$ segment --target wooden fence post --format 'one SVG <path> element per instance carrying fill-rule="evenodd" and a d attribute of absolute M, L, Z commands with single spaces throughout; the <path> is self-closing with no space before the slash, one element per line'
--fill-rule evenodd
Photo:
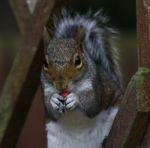
<path fill-rule="evenodd" d="M 0 143 L 2 148 L 14 148 L 24 123 L 27 114 L 39 84 L 39 79 L 41 67 L 43 63 L 44 59 L 43 52 L 43 47 L 40 41 L 42 36 L 43 28 L 48 18 L 54 3 L 54 0 L 37 0 L 37 2 L 33 13 L 31 15 L 27 6 L 27 0 L 11 0 L 11 2 L 15 11 L 21 27 L 24 34 L 24 38 L 21 50 L 20 49 L 18 53 L 6 82 L 0 98 Z"/>
<path fill-rule="evenodd" d="M 144 146 L 143 148 L 149 148 L 150 146 L 150 142 L 148 142 L 147 137 L 149 137 L 149 132 L 148 134 L 150 123 L 150 0 L 137 0 L 137 23 L 138 45 L 138 57 L 139 65 L 138 72 L 134 75 L 129 84 L 125 93 L 125 94 L 122 107 L 117 116 L 114 123 L 111 131 L 107 139 L 105 146 L 105 148 L 138 148 Z M 145 140 L 143 142 L 143 140 L 145 136 Z"/>

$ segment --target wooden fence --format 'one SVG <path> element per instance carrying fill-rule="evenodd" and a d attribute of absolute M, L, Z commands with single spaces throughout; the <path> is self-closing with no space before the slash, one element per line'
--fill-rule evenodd
<path fill-rule="evenodd" d="M 13 148 L 15 147 L 23 126 L 28 112 L 34 97 L 36 91 L 39 85 L 40 70 L 44 59 L 43 52 L 44 47 L 43 42 L 43 37 L 42 35 L 44 27 L 50 14 L 54 13 L 59 10 L 60 10 L 61 6 L 66 5 L 71 1 L 68 0 L 10 0 L 11 5 L 16 16 L 21 31 L 23 35 L 23 42 L 22 47 L 19 51 L 11 69 L 10 73 L 6 82 L 0 98 L 0 143 L 1 148 Z M 132 78 L 129 84 L 125 93 L 124 100 L 121 110 L 118 114 L 112 129 L 106 141 L 105 148 L 150 148 L 150 0 L 137 0 L 137 23 L 138 45 L 138 55 L 139 67 L 137 72 Z M 52 25 L 51 21 L 48 25 Z"/>
<path fill-rule="evenodd" d="M 104 147 L 109 148 L 150 148 L 150 0 L 138 0 L 136 1 L 137 7 L 137 25 L 138 47 L 138 69 L 137 73 L 133 76 L 129 83 L 125 93 L 124 99 L 124 103 L 117 117 L 110 134 L 107 140 L 106 146 Z"/>

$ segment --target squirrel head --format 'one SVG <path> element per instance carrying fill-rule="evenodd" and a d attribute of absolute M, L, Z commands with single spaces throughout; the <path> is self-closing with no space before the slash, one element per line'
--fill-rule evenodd
<path fill-rule="evenodd" d="M 81 47 L 78 42 L 74 39 L 69 39 L 52 39 L 49 43 L 47 50 L 45 52 L 45 63 L 43 67 L 44 70 L 46 75 L 51 81 L 55 87 L 58 91 L 68 90 L 71 84 L 80 80 L 80 79 L 83 75 L 85 70 L 85 62 L 83 53 Z"/>

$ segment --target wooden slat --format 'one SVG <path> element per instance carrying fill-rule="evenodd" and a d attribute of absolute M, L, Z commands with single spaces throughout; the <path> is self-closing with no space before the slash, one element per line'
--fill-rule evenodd
<path fill-rule="evenodd" d="M 39 82 L 40 70 L 44 59 L 43 52 L 43 47 L 42 42 L 40 42 L 42 34 L 43 28 L 47 20 L 54 3 L 54 0 L 38 0 L 34 13 L 31 17 L 29 22 L 27 25 L 27 30 L 26 30 L 24 39 L 22 47 L 19 51 L 17 56 L 14 62 L 11 70 L 7 80 L 4 87 L 2 94 L 0 98 L 0 137 L 1 147 L 4 148 L 14 148 L 19 135 L 21 130 L 27 114 L 33 99 L 35 93 L 39 84 Z M 16 7 L 20 7 L 17 3 L 18 1 L 13 0 L 16 5 Z M 26 12 L 19 14 L 24 16 Z M 19 11 L 15 13 L 20 13 L 20 11 Z M 24 22 L 22 21 L 22 19 L 20 23 Z M 15 9 L 18 10 L 18 8 Z M 19 17 L 22 18 L 24 17 Z M 19 2 L 20 3 L 21 0 Z"/>
<path fill-rule="evenodd" d="M 124 103 L 120 110 L 114 123 L 111 131 L 107 139 L 105 146 L 105 148 L 135 148 L 139 146 L 140 145 L 150 120 L 150 117 L 148 112 L 139 112 L 137 111 L 136 100 L 136 89 L 135 85 L 137 77 L 138 76 L 134 76 L 129 84 L 124 97 Z"/>
<path fill-rule="evenodd" d="M 141 81 L 143 80 L 143 85 L 141 89 L 142 90 L 137 93 L 139 93 L 138 100 L 138 108 L 139 110 L 150 111 L 150 0 L 137 0 L 137 26 L 138 44 L 138 53 L 139 69 L 141 69 L 145 72 L 143 73 L 147 73 L 144 78 L 141 77 Z"/>
<path fill-rule="evenodd" d="M 16 19 L 18 22 L 19 27 L 22 34 L 24 35 L 27 29 L 26 27 L 27 27 L 29 22 L 31 18 L 31 14 L 28 7 L 26 0 L 10 0 L 10 3 L 13 11 L 16 17 Z"/>
<path fill-rule="evenodd" d="M 139 148 L 141 147 L 143 142 L 142 141 L 144 138 L 150 124 L 150 70 L 150 18 L 150 0 L 137 0 L 137 23 L 138 45 L 139 52 L 138 53 L 139 61 L 139 65 L 138 72 L 134 75 L 129 84 L 125 93 L 123 106 L 122 106 L 120 111 L 118 114 L 111 131 L 107 139 L 105 146 L 105 148 Z M 146 148 L 148 147 L 144 147 L 142 148 Z"/>
<path fill-rule="evenodd" d="M 149 127 L 147 131 L 143 140 L 142 148 L 150 148 L 150 125 L 149 123 Z"/>
<path fill-rule="evenodd" d="M 150 69 L 150 24 L 149 26 L 150 22 L 150 0 L 137 0 L 137 28 L 138 44 L 138 53 L 139 51 L 138 55 L 139 67 L 149 67 Z"/>

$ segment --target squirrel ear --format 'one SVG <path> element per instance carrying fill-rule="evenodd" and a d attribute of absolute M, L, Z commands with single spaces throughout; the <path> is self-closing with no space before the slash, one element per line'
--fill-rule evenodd
<path fill-rule="evenodd" d="M 46 49 L 49 43 L 51 38 L 49 33 L 46 27 L 44 27 L 43 34 L 44 45 L 44 49 Z"/>
<path fill-rule="evenodd" d="M 83 43 L 85 36 L 85 32 L 83 26 L 79 26 L 77 29 L 77 30 L 76 34 L 75 39 L 80 48 L 81 51 L 82 49 Z"/>

